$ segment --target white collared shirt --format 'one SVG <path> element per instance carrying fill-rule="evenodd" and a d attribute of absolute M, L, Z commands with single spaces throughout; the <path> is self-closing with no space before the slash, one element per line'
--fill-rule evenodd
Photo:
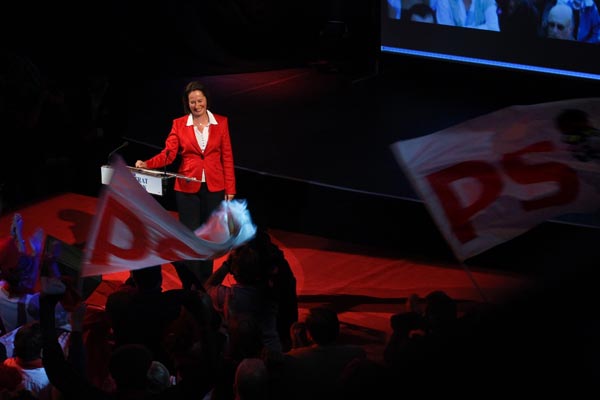
<path fill-rule="evenodd" d="M 201 132 L 193 123 L 193 116 L 190 112 L 186 126 L 193 126 L 194 132 L 199 145 L 202 152 L 204 152 L 209 136 L 209 125 L 218 124 L 213 114 L 207 109 L 207 113 L 209 120 L 209 124 L 205 126 Z M 203 169 L 201 181 L 205 183 L 205 175 Z"/>
<path fill-rule="evenodd" d="M 209 125 L 218 123 L 213 114 L 207 109 L 207 113 L 209 120 L 209 124 L 202 129 L 204 130 L 201 131 L 193 125 L 193 116 L 190 112 L 186 125 L 187 126 L 194 126 L 194 131 L 200 147 L 203 152 L 205 150 L 209 135 Z"/>

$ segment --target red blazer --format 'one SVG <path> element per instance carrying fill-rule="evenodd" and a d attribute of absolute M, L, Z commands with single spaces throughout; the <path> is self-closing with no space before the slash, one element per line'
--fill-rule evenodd
<path fill-rule="evenodd" d="M 165 142 L 165 147 L 160 153 L 146 161 L 147 167 L 151 169 L 158 169 L 170 164 L 174 161 L 177 155 L 181 155 L 181 162 L 177 173 L 198 179 L 198 182 L 180 178 L 176 178 L 173 190 L 189 193 L 199 192 L 201 185 L 202 171 L 205 170 L 205 179 L 210 192 L 225 190 L 225 194 L 236 194 L 235 183 L 234 164 L 227 117 L 212 113 L 218 123 L 209 125 L 209 136 L 205 150 L 202 152 L 194 132 L 193 125 L 186 126 L 189 115 L 174 119 L 171 130 Z"/>

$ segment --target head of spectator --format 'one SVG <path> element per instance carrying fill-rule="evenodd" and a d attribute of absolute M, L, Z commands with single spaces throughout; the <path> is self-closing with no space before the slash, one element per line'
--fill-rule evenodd
<path fill-rule="evenodd" d="M 230 271 L 238 284 L 260 287 L 266 286 L 268 281 L 270 263 L 266 263 L 268 259 L 262 248 L 256 238 L 231 251 L 228 261 L 230 264 Z"/>
<path fill-rule="evenodd" d="M 0 395 L 3 391 L 12 392 L 17 390 L 22 381 L 22 377 L 18 369 L 12 366 L 7 365 L 0 363 Z"/>
<path fill-rule="evenodd" d="M 162 392 L 166 389 L 171 386 L 171 375 L 169 369 L 162 363 L 158 361 L 154 360 L 151 364 L 149 369 L 147 373 L 148 383 L 148 391 L 152 394 L 158 394 Z"/>
<path fill-rule="evenodd" d="M 128 311 L 133 300 L 136 290 L 134 287 L 124 285 L 113 292 L 106 298 L 105 309 L 108 319 L 113 327 L 118 326 L 127 322 L 128 315 Z"/>
<path fill-rule="evenodd" d="M 149 386 L 148 379 L 148 373 L 153 361 L 153 356 L 150 350 L 146 347 L 140 344 L 127 344 L 118 347 L 114 350 L 110 358 L 109 365 L 109 370 L 117 391 L 121 393 L 128 392 L 143 392 L 147 391 Z"/>
<path fill-rule="evenodd" d="M 291 346 L 293 348 L 298 348 L 303 347 L 310 346 L 312 343 L 308 336 L 308 334 L 305 323 L 301 321 L 297 321 L 292 324 L 290 328 Z"/>
<path fill-rule="evenodd" d="M 385 397 L 385 393 L 389 393 L 390 388 L 386 385 L 391 381 L 387 376 L 385 367 L 377 362 L 368 358 L 357 357 L 348 363 L 341 372 L 339 380 L 340 396 L 346 400 Z"/>
<path fill-rule="evenodd" d="M 283 263 L 287 263 L 284 253 L 277 245 L 273 243 L 271 237 L 267 231 L 263 229 L 257 229 L 255 236 L 249 241 L 231 251 L 228 261 L 230 265 L 230 271 L 238 283 L 277 290 L 278 282 L 282 275 L 281 267 Z"/>
<path fill-rule="evenodd" d="M 246 358 L 241 361 L 237 367 L 235 374 L 234 384 L 235 400 L 263 400 L 269 398 L 269 373 L 264 361 L 259 358 Z"/>
<path fill-rule="evenodd" d="M 577 134 L 587 129 L 592 128 L 592 125 L 589 119 L 589 115 L 584 111 L 580 109 L 565 109 L 556 116 L 555 121 L 557 127 L 561 133 L 566 135 Z"/>
<path fill-rule="evenodd" d="M 456 302 L 448 295 L 443 291 L 437 290 L 428 294 L 425 298 L 425 307 L 424 316 L 428 331 L 433 331 L 447 327 L 452 324 L 457 320 L 458 314 Z"/>
<path fill-rule="evenodd" d="M 14 343 L 13 356 L 18 360 L 20 364 L 25 365 L 38 361 L 41 361 L 42 341 L 42 336 L 41 327 L 39 321 L 35 321 L 28 323 L 21 326 L 16 333 L 14 339 Z"/>
<path fill-rule="evenodd" d="M 577 160 L 585 162 L 596 159 L 600 159 L 600 129 L 595 128 L 587 112 L 579 109 L 565 109 L 558 114 L 555 118 L 555 125 L 561 133 L 561 141 L 569 145 L 569 149 Z"/>
<path fill-rule="evenodd" d="M 157 265 L 155 266 L 151 266 L 144 268 L 133 270 L 130 272 L 133 284 L 140 292 L 145 293 L 161 292 L 162 290 L 163 277 L 162 276 L 162 265 Z"/>
<path fill-rule="evenodd" d="M 312 341 L 319 345 L 327 345 L 335 343 L 340 333 L 340 325 L 337 312 L 327 307 L 320 306 L 310 308 L 309 312 L 305 319 L 305 323 L 307 331 Z"/>
<path fill-rule="evenodd" d="M 574 40 L 573 25 L 573 11 L 571 7 L 563 3 L 558 3 L 549 10 L 546 26 L 546 33 L 548 38 L 566 40 Z"/>
<path fill-rule="evenodd" d="M 423 3 L 416 3 L 409 8 L 406 13 L 405 17 L 408 21 L 428 23 L 437 23 L 436 18 L 434 10 L 427 4 Z"/>

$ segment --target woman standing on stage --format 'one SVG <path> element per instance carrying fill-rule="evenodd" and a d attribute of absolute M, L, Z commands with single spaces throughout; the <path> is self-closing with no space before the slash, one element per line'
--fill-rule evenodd
<path fill-rule="evenodd" d="M 173 120 L 171 131 L 166 139 L 164 150 L 146 161 L 136 160 L 135 167 L 139 168 L 158 169 L 170 164 L 180 155 L 181 159 L 178 173 L 194 180 L 176 178 L 174 188 L 180 221 L 191 230 L 195 230 L 203 224 L 223 200 L 231 201 L 236 193 L 234 164 L 227 117 L 213 113 L 208 110 L 209 102 L 209 91 L 201 82 L 191 81 L 185 87 L 182 99 L 185 115 Z M 198 289 L 212 273 L 213 260 L 187 260 L 173 263 L 184 289 L 189 289 L 193 285 Z"/>

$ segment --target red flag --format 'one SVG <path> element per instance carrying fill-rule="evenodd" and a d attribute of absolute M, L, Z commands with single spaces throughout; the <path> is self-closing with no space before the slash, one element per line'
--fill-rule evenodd
<path fill-rule="evenodd" d="M 209 259 L 218 257 L 252 238 L 256 232 L 244 200 L 223 201 L 220 207 L 211 216 L 208 222 L 194 232 L 186 227 L 169 213 L 140 185 L 118 155 L 113 165 L 114 170 L 109 184 L 103 187 L 84 252 L 84 258 L 81 270 L 81 276 L 91 276 L 138 269 L 184 259 Z"/>
<path fill-rule="evenodd" d="M 521 234 L 546 220 L 570 213 L 594 213 L 600 208 L 600 158 L 583 161 L 574 156 L 573 150 L 565 141 L 565 134 L 558 129 L 555 118 L 565 110 L 581 110 L 588 116 L 592 131 L 600 126 L 600 98 L 570 100 L 506 108 L 422 137 L 396 142 L 390 147 L 458 259 L 462 261 Z"/>

